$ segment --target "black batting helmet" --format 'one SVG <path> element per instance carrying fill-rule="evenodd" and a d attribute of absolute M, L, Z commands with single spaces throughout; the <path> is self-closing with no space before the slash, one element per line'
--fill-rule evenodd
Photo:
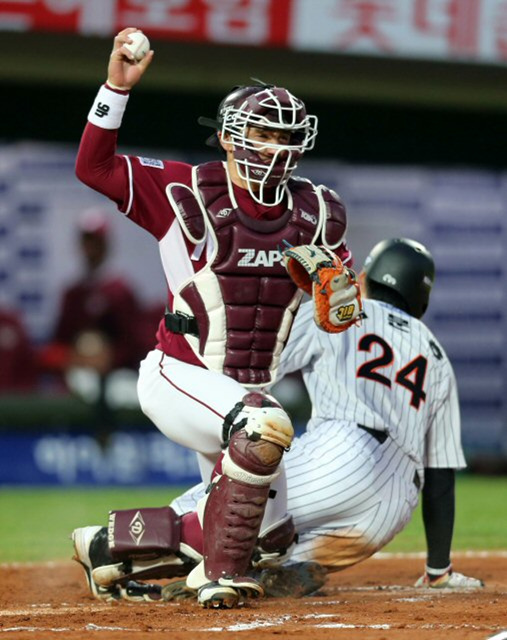
<path fill-rule="evenodd" d="M 363 270 L 366 277 L 366 282 L 371 281 L 395 291 L 405 301 L 409 314 L 420 319 L 426 311 L 435 275 L 435 267 L 433 257 L 425 246 L 418 242 L 407 238 L 394 238 L 379 242 L 371 251 L 365 261 Z"/>

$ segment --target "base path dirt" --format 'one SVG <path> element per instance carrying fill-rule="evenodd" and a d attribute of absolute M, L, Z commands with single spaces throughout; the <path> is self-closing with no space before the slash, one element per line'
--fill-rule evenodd
<path fill-rule="evenodd" d="M 206 640 L 224 637 L 245 640 L 265 640 L 282 637 L 309 640 L 421 640 L 430 639 L 461 640 L 484 640 L 495 637 L 507 639 L 507 551 L 495 554 L 455 554 L 454 565 L 461 572 L 484 580 L 486 587 L 479 591 L 420 590 L 412 587 L 425 561 L 419 557 L 377 556 L 355 567 L 330 576 L 327 584 L 317 596 L 300 599 L 268 599 L 251 602 L 236 610 L 203 610 L 195 603 L 105 603 L 92 599 L 86 590 L 83 571 L 75 562 L 0 565 L 0 639 L 75 640 L 88 639 L 109 640 Z"/>

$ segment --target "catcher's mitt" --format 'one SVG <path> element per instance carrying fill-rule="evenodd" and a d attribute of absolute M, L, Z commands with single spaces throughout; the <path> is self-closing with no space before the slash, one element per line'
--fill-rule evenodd
<path fill-rule="evenodd" d="M 318 327 L 329 333 L 338 333 L 347 329 L 360 318 L 362 309 L 360 290 L 353 271 L 346 268 L 338 257 L 330 250 L 323 246 L 311 245 L 301 245 L 283 250 L 284 264 L 290 276 L 296 285 L 307 293 L 312 296 L 314 303 L 314 318 Z"/>

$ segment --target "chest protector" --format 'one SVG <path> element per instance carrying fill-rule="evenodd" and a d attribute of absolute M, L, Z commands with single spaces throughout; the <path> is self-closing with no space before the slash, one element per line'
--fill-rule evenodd
<path fill-rule="evenodd" d="M 310 243 L 323 244 L 334 250 L 341 243 L 346 225 L 345 209 L 337 195 L 324 187 L 316 187 L 308 180 L 293 178 L 287 184 L 287 210 L 276 220 L 257 220 L 245 214 L 237 206 L 225 163 L 212 162 L 194 167 L 192 188 L 176 183 L 167 186 L 167 195 L 186 238 L 206 251 L 206 265 L 174 293 L 173 310 L 196 318 L 199 336 L 184 334 L 194 352 L 207 368 L 224 374 L 247 386 L 262 386 L 274 382 L 280 357 L 303 294 L 293 283 L 282 264 L 280 247 Z"/>

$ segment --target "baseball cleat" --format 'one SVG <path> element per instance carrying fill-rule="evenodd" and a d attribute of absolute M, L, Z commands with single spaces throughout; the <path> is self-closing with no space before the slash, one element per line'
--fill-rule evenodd
<path fill-rule="evenodd" d="M 168 602 L 196 600 L 197 598 L 197 590 L 191 588 L 186 585 L 186 579 L 182 579 L 173 581 L 163 586 L 161 592 L 162 600 Z"/>
<path fill-rule="evenodd" d="M 216 581 L 208 583 L 200 587 L 197 592 L 197 599 L 199 604 L 206 608 L 234 608 L 243 602 L 248 598 L 255 598 L 264 596 L 264 591 L 261 585 L 253 578 L 249 576 L 242 577 L 226 578 L 220 578 Z"/>
<path fill-rule="evenodd" d="M 430 580 L 427 574 L 426 574 L 418 579 L 414 586 L 418 588 L 447 589 L 475 589 L 484 587 L 484 583 L 482 580 L 466 576 L 460 573 L 454 572 L 444 574 L 444 575 L 433 580 Z"/>
<path fill-rule="evenodd" d="M 228 586 L 219 585 L 219 582 L 211 582 L 200 587 L 197 593 L 197 600 L 200 605 L 205 608 L 234 608 L 240 603 L 240 594 L 238 590 Z"/>
<path fill-rule="evenodd" d="M 131 580 L 124 586 L 120 586 L 119 589 L 121 595 L 121 599 L 136 602 L 157 602 L 161 601 L 162 597 L 161 593 L 162 589 L 161 585 L 155 584 L 143 583 Z"/>
<path fill-rule="evenodd" d="M 263 589 L 265 598 L 284 597 L 300 598 L 314 594 L 325 584 L 327 575 L 326 569 L 316 562 L 296 562 L 288 565 L 253 571 L 253 576 Z M 186 580 L 177 580 L 163 586 L 161 593 L 163 601 L 176 601 L 195 600 L 197 596 L 197 591 L 186 586 Z"/>
<path fill-rule="evenodd" d="M 112 584 L 108 585 L 104 585 L 97 583 L 93 576 L 94 569 L 103 565 L 105 561 L 110 564 L 104 556 L 101 541 L 103 527 L 97 526 L 86 526 L 88 527 L 78 528 L 73 531 L 71 535 L 74 545 L 75 555 L 72 557 L 83 567 L 90 592 L 95 598 L 107 601 L 121 599 L 121 594 L 117 585 Z"/>

